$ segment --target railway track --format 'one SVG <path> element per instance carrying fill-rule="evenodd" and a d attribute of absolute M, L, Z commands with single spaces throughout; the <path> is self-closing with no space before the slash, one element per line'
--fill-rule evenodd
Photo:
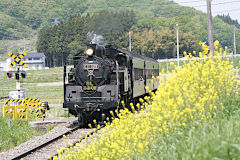
<path fill-rule="evenodd" d="M 70 128 L 69 128 L 63 132 L 62 132 L 55 136 L 48 138 L 44 138 L 42 142 L 37 142 L 36 140 L 32 140 L 33 142 L 31 143 L 37 143 L 37 144 L 30 146 L 31 142 L 27 142 L 29 143 L 29 145 L 21 146 L 15 149 L 9 151 L 5 154 L 1 155 L 0 153 L 0 159 L 23 160 L 40 160 L 53 159 L 53 157 L 58 155 L 58 154 L 57 150 L 63 147 L 64 148 L 70 148 L 74 147 L 76 143 L 80 142 L 84 139 L 87 138 L 94 133 L 94 129 L 82 128 L 77 127 L 79 126 L 74 126 Z M 22 149 L 22 147 L 24 148 L 26 149 Z"/>
<path fill-rule="evenodd" d="M 71 129 L 60 135 L 48 140 L 48 141 L 34 148 L 29 149 L 29 150 L 14 157 L 13 160 L 17 160 L 21 159 L 28 160 L 34 160 L 34 159 L 38 160 L 42 160 L 51 159 L 55 156 L 58 155 L 57 149 L 62 147 L 67 148 L 71 146 L 74 146 L 75 144 L 83 139 L 87 138 L 89 135 L 93 134 L 93 129 L 82 129 L 77 126 L 76 126 Z M 80 137 L 84 137 L 82 138 L 80 140 Z"/>

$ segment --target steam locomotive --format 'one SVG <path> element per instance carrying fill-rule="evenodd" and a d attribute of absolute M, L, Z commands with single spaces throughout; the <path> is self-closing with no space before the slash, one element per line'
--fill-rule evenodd
<path fill-rule="evenodd" d="M 107 45 L 103 46 L 95 44 L 89 44 L 84 51 L 74 56 L 73 60 L 74 66 L 67 74 L 66 70 L 66 66 L 64 66 L 64 100 L 63 107 L 69 109 L 69 113 L 77 117 L 80 125 L 85 125 L 95 119 L 99 122 L 103 122 L 109 114 L 109 111 L 124 108 L 121 104 L 122 99 L 127 104 L 136 99 L 148 93 L 145 86 L 149 86 L 149 90 L 156 90 L 159 83 L 157 79 L 153 82 L 152 81 L 153 77 L 157 77 L 159 74 L 159 64 L 156 60 L 124 50 L 112 45 Z"/>

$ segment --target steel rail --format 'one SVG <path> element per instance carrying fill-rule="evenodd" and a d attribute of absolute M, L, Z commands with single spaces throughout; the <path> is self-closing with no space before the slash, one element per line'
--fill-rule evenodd
<path fill-rule="evenodd" d="M 18 160 L 28 156 L 29 155 L 37 151 L 54 142 L 64 137 L 62 136 L 65 135 L 69 135 L 75 131 L 79 129 L 82 129 L 78 126 L 77 126 L 51 139 L 44 143 L 40 144 L 37 146 L 24 152 L 25 153 L 21 153 L 10 159 L 14 160 Z M 69 144 L 66 148 L 74 147 L 76 144 L 89 137 L 99 130 L 103 128 L 105 126 L 102 126 L 98 129 L 94 129 L 96 130 L 91 131 L 85 136 L 78 140 L 74 142 L 70 145 Z M 52 155 L 50 159 L 53 159 L 54 156 L 58 156 L 59 154 L 59 153 Z"/>
<path fill-rule="evenodd" d="M 94 134 L 94 133 L 98 131 L 104 127 L 104 125 L 103 125 L 98 129 L 94 130 L 86 135 L 86 136 L 77 141 L 73 142 L 72 144 L 67 146 L 66 148 L 70 148 L 76 146 L 76 144 L 81 142 L 85 139 L 89 137 Z M 60 154 L 58 153 L 54 155 L 49 159 L 53 159 L 54 156 L 58 156 Z"/>
<path fill-rule="evenodd" d="M 33 152 L 35 152 L 40 149 L 48 145 L 48 144 L 52 144 L 50 143 L 54 142 L 63 137 L 63 135 L 68 135 L 72 133 L 74 131 L 78 130 L 79 128 L 79 126 L 75 126 L 77 127 L 73 127 L 72 129 L 65 132 L 60 135 L 55 137 L 56 138 L 53 138 L 42 144 L 40 144 L 37 146 L 31 149 L 28 149 L 30 150 L 23 152 L 25 153 L 19 153 L 21 154 L 17 155 L 13 158 L 11 159 L 14 160 L 18 160 L 27 156 Z"/>

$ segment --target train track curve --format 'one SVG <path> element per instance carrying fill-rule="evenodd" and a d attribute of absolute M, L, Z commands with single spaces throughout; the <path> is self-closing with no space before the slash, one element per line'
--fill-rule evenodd
<path fill-rule="evenodd" d="M 76 143 L 81 142 L 82 140 L 87 138 L 95 132 L 94 129 L 84 128 L 79 128 L 79 126 L 75 125 L 70 128 L 66 126 L 65 131 L 64 131 L 52 137 L 45 137 L 42 141 L 38 140 L 38 142 L 36 140 L 32 143 L 38 143 L 34 145 L 31 145 L 31 142 L 27 142 L 29 143 L 29 145 L 27 144 L 23 147 L 26 149 L 22 149 L 23 146 L 19 147 L 16 147 L 16 149 L 10 150 L 6 153 L 4 154 L 0 154 L 0 159 L 23 160 L 40 160 L 53 159 L 53 157 L 58 155 L 58 154 L 57 150 L 63 147 L 63 148 L 67 148 L 74 147 Z"/>

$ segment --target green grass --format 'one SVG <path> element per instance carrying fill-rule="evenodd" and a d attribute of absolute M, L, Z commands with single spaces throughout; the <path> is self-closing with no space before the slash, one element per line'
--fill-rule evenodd
<path fill-rule="evenodd" d="M 9 118 L 3 118 L 1 114 L 0 116 L 0 152 L 3 151 L 7 150 L 16 146 L 32 138 L 32 137 L 40 135 L 41 133 L 31 128 L 28 122 L 19 121 L 15 121 Z M 11 121 L 11 128 L 9 128 L 9 121 Z"/>
<path fill-rule="evenodd" d="M 240 118 L 239 114 L 232 115 L 229 119 L 225 118 L 221 119 L 217 119 L 212 121 L 203 123 L 200 127 L 194 130 L 192 129 L 187 129 L 180 134 L 178 133 L 174 134 L 169 137 L 162 137 L 156 140 L 156 143 L 151 145 L 151 151 L 147 154 L 141 159 L 236 159 L 240 159 L 240 138 L 239 140 L 240 134 Z"/>
<path fill-rule="evenodd" d="M 61 104 L 63 101 L 63 85 L 53 86 L 39 86 L 40 83 L 63 82 L 63 70 L 61 66 L 56 68 L 51 68 L 47 70 L 41 70 L 27 71 L 27 77 L 23 81 L 23 88 L 26 92 L 26 96 L 30 98 L 39 98 L 41 102 L 47 101 L 50 104 Z M 14 121 L 9 117 L 3 118 L 2 115 L 3 100 L 1 100 L 0 107 L 0 151 L 7 150 L 16 146 L 30 139 L 34 136 L 41 134 L 36 131 L 29 126 L 28 122 Z M 3 82 L 0 81 L 0 96 L 8 96 L 9 91 L 14 91 L 16 86 L 16 82 L 15 78 L 10 78 L 12 79 L 7 78 L 6 72 L 3 72 Z M 51 110 L 47 111 L 47 115 L 51 118 L 53 118 L 66 115 L 63 109 L 61 106 L 50 106 Z M 12 123 L 12 127 L 10 128 L 8 127 L 8 123 L 11 119 Z M 30 114 L 30 121 L 36 117 L 32 114 Z"/>
<path fill-rule="evenodd" d="M 73 115 L 69 114 L 68 113 L 68 109 L 64 108 L 66 109 L 62 108 L 62 105 L 52 105 L 51 107 L 50 105 L 50 110 L 47 110 L 46 115 L 47 113 L 47 118 L 51 119 L 53 118 L 60 117 L 64 117 L 66 118 L 70 117 L 74 117 Z"/>
<path fill-rule="evenodd" d="M 46 112 L 48 117 L 48 114 L 50 118 L 61 117 L 65 117 L 66 115 L 61 105 L 52 105 L 55 104 L 62 104 L 63 102 L 63 85 L 61 84 L 63 81 L 63 67 L 55 67 L 57 68 L 52 68 L 44 70 L 40 70 L 26 71 L 27 75 L 27 76 L 23 81 L 23 88 L 26 94 L 26 97 L 31 98 L 39 98 L 41 103 L 42 102 L 48 102 L 50 105 L 51 110 Z M 8 72 L 3 72 L 3 81 L 0 80 L 0 97 L 4 96 L 8 96 L 10 91 L 16 91 L 15 86 L 16 88 L 16 82 L 15 77 L 10 79 L 8 78 L 6 74 Z M 60 85 L 55 86 L 53 85 L 47 86 L 49 85 L 43 85 L 49 83 L 54 83 L 55 82 L 60 82 Z M 0 100 L 0 115 L 2 115 L 3 101 L 5 100 Z M 43 84 L 40 87 L 39 84 Z"/>
<path fill-rule="evenodd" d="M 225 107 L 223 111 L 217 112 L 214 118 L 205 121 L 198 127 L 194 129 L 189 127 L 179 129 L 175 131 L 169 136 L 159 136 L 159 138 L 155 140 L 155 143 L 149 145 L 149 150 L 145 154 L 145 156 L 140 158 L 141 159 L 197 159 L 206 160 L 210 159 L 223 160 L 227 160 L 240 159 L 240 97 L 239 95 L 237 96 L 232 96 L 225 99 L 224 104 Z M 135 159 L 140 157 L 133 157 Z"/>
<path fill-rule="evenodd" d="M 63 81 L 63 67 L 54 67 L 56 68 L 52 68 L 44 70 L 35 70 L 27 71 L 27 78 L 24 79 L 24 82 L 27 83 L 39 83 L 56 82 Z"/>
<path fill-rule="evenodd" d="M 46 70 L 42 70 L 26 71 L 27 72 L 27 76 L 23 81 L 23 89 L 25 90 L 27 97 L 32 98 L 40 98 L 42 102 L 43 101 L 47 101 L 50 103 L 55 103 L 59 104 L 63 102 L 63 85 L 51 86 L 39 86 L 39 83 L 48 83 L 59 82 L 63 82 L 63 68 L 61 67 L 57 67 L 55 68 L 51 68 Z M 3 79 L 0 83 L 0 88 L 1 92 L 0 93 L 0 97 L 4 96 L 8 96 L 9 92 L 10 91 L 14 91 L 16 86 L 16 82 L 15 77 L 14 77 L 10 79 L 7 77 L 6 72 L 3 72 Z"/>

